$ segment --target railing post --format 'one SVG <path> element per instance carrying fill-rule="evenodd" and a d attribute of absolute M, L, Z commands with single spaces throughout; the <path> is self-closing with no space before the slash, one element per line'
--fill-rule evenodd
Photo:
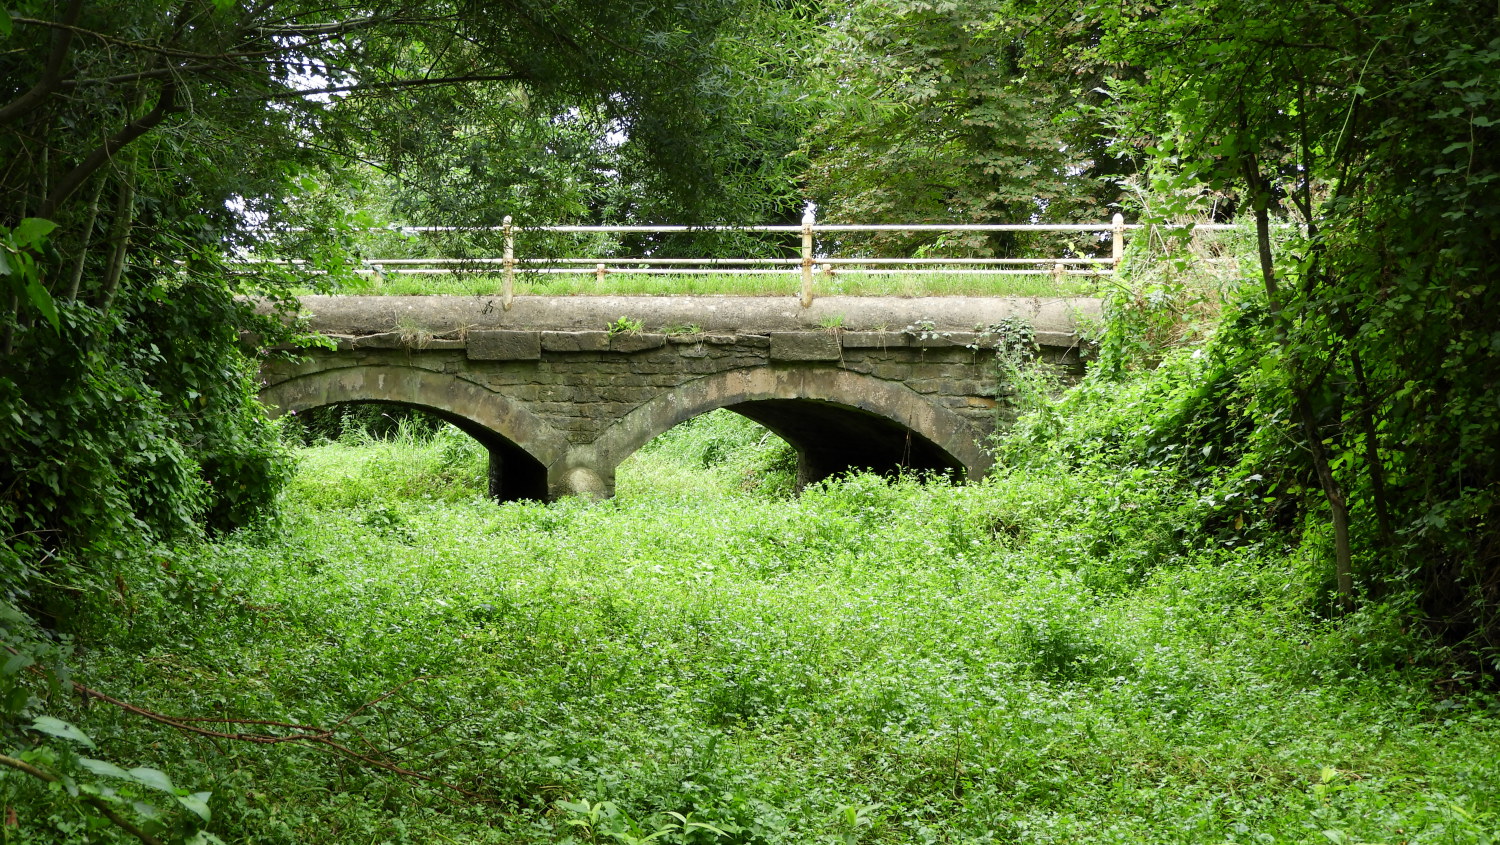
<path fill-rule="evenodd" d="M 1055 264 L 1052 272 L 1054 287 L 1061 291 L 1066 272 L 1066 267 L 1063 263 L 1059 262 Z"/>
<path fill-rule="evenodd" d="M 802 307 L 809 308 L 813 301 L 813 230 L 815 219 L 813 211 L 808 209 L 802 220 L 801 277 L 802 284 L 800 302 Z"/>
<path fill-rule="evenodd" d="M 1113 216 L 1112 223 L 1112 271 L 1117 273 L 1124 254 L 1124 248 L 1125 226 L 1123 214 L 1117 213 Z"/>
<path fill-rule="evenodd" d="M 598 263 L 595 268 L 596 284 L 602 286 L 606 272 L 606 265 L 603 263 Z"/>
<path fill-rule="evenodd" d="M 514 270 L 515 262 L 514 253 L 513 218 L 508 215 L 503 218 L 504 247 L 503 258 L 503 274 L 502 307 L 507 311 L 511 309 L 514 293 Z"/>

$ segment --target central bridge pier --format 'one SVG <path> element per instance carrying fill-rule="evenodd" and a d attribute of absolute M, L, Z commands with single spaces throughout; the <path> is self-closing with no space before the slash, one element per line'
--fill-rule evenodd
<path fill-rule="evenodd" d="M 1082 368 L 1079 326 L 1099 315 L 1097 300 L 1073 299 L 829 297 L 804 309 L 794 300 L 764 297 L 517 297 L 508 311 L 494 297 L 314 297 L 302 298 L 307 326 L 331 339 L 334 348 L 308 350 L 299 360 L 266 363 L 260 399 L 274 416 L 339 403 L 379 402 L 417 408 L 449 421 L 480 441 L 491 453 L 490 493 L 500 500 L 612 495 L 617 465 L 647 442 L 679 423 L 722 407 L 759 422 L 796 448 L 801 484 L 852 469 L 936 471 L 956 477 L 980 477 L 991 467 L 987 438 L 1009 418 L 1009 386 L 1000 382 L 995 346 L 1029 336 L 1037 364 L 1075 375 Z"/>

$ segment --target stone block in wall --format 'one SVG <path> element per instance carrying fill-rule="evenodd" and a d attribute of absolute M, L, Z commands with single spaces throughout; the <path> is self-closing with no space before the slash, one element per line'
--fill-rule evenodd
<path fill-rule="evenodd" d="M 471 360 L 537 360 L 541 356 L 540 333 L 531 331 L 499 330 L 471 330 L 467 336 L 466 355 Z"/>
<path fill-rule="evenodd" d="M 978 333 L 965 331 L 944 331 L 936 333 L 925 333 L 910 336 L 912 346 L 924 348 L 966 347 L 983 345 L 984 337 Z"/>
<path fill-rule="evenodd" d="M 743 354 L 730 357 L 719 358 L 720 366 L 724 369 L 735 369 L 764 366 L 767 362 L 766 356 L 758 355 L 746 355 Z"/>
<path fill-rule="evenodd" d="M 770 334 L 770 359 L 774 361 L 832 361 L 839 360 L 841 356 L 841 349 L 838 337 L 833 332 L 820 331 L 818 332 L 778 332 Z"/>
<path fill-rule="evenodd" d="M 551 384 L 540 387 L 535 394 L 536 401 L 545 402 L 569 402 L 574 401 L 577 390 L 573 386 L 557 384 Z"/>
<path fill-rule="evenodd" d="M 716 360 L 707 356 L 684 360 L 681 364 L 681 371 L 688 374 L 699 375 L 714 373 L 723 369 Z"/>
<path fill-rule="evenodd" d="M 961 396 L 991 397 L 996 396 L 1000 386 L 993 380 L 978 380 L 970 378 L 962 378 L 949 381 L 945 384 L 943 392 L 950 395 Z"/>
<path fill-rule="evenodd" d="M 1083 345 L 1082 339 L 1076 334 L 1070 332 L 1038 331 L 1034 334 L 1034 341 L 1041 347 L 1056 347 L 1066 349 L 1071 349 Z"/>
<path fill-rule="evenodd" d="M 883 349 L 908 346 L 911 338 L 909 335 L 899 332 L 865 331 L 846 331 L 840 333 L 840 341 L 845 349 Z"/>
<path fill-rule="evenodd" d="M 629 354 L 659 348 L 666 345 L 667 340 L 665 335 L 652 333 L 628 333 L 610 336 L 608 347 L 611 352 Z"/>
<path fill-rule="evenodd" d="M 600 352 L 610 349 L 610 335 L 603 331 L 583 331 L 579 332 L 545 331 L 541 333 L 541 346 L 543 350 L 551 352 Z"/>

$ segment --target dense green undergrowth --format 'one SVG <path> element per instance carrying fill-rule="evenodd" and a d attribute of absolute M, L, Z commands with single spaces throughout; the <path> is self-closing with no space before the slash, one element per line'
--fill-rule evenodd
<path fill-rule="evenodd" d="M 1417 635 L 1398 597 L 1330 617 L 1326 543 L 1313 519 L 1299 535 L 1244 516 L 1254 480 L 1198 480 L 1177 461 L 1144 459 L 1142 445 L 1207 366 L 1185 354 L 1131 383 L 1093 380 L 1029 416 L 1000 448 L 1001 471 L 972 486 L 856 475 L 792 495 L 788 447 L 727 411 L 673 429 L 622 468 L 617 499 L 497 506 L 483 499 L 484 453 L 455 430 L 397 426 L 385 440 L 354 433 L 304 449 L 277 526 L 121 563 L 115 590 L 94 595 L 76 638 L 75 679 L 133 704 L 175 716 L 258 719 L 321 730 L 364 761 L 317 742 L 265 744 L 177 732 L 111 706 L 53 694 L 50 706 L 98 743 L 91 756 L 164 770 L 186 791 L 210 791 L 211 831 L 227 842 L 679 842 L 798 843 L 1017 842 L 1490 842 L 1500 827 L 1500 709 L 1493 698 L 1454 682 L 1442 651 Z M 18 811 L 5 842 L 129 841 L 36 779 L 0 777 L 0 802 Z M 226 733 L 289 734 L 299 728 L 194 722 Z M 197 817 L 178 811 L 167 828 L 186 835 Z M 442 784 L 383 769 L 410 769 Z"/>

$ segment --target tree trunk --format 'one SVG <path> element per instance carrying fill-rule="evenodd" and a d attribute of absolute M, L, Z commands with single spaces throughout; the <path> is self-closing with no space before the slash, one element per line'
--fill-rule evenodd
<path fill-rule="evenodd" d="M 1335 544 L 1335 577 L 1340 606 L 1346 612 L 1353 609 L 1352 553 L 1350 541 L 1347 501 L 1344 492 L 1336 480 L 1318 428 L 1306 387 L 1300 381 L 1296 369 L 1288 368 L 1288 386 L 1294 397 L 1294 409 L 1304 431 L 1319 482 L 1330 508 Z M 1260 174 L 1257 159 L 1252 155 L 1245 158 L 1244 171 L 1255 214 L 1259 262 L 1270 308 L 1279 332 L 1284 329 L 1282 304 L 1275 272 L 1269 232 L 1269 191 Z M 1285 339 L 1278 338 L 1277 342 L 1285 348 Z"/>

